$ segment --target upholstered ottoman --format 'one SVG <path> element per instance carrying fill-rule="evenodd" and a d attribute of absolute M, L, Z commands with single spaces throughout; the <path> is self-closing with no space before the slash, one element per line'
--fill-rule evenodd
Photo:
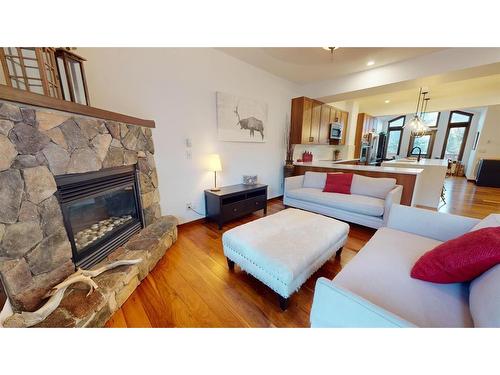
<path fill-rule="evenodd" d="M 349 225 L 334 219 L 305 211 L 290 208 L 271 215 L 234 228 L 224 233 L 222 238 L 224 253 L 228 261 L 229 268 L 233 271 L 235 262 L 245 271 L 252 275 L 272 289 L 280 296 L 280 307 L 284 310 L 288 307 L 288 299 L 293 292 L 297 291 L 307 279 L 337 252 L 340 252 L 347 239 L 349 229 Z"/>

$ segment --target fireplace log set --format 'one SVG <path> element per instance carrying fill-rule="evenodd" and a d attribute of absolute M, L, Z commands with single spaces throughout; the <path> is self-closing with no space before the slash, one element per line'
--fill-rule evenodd
<path fill-rule="evenodd" d="M 117 217 L 113 216 L 105 220 L 101 220 L 87 228 L 77 232 L 75 236 L 75 245 L 78 250 L 82 249 L 91 244 L 99 239 L 104 236 L 109 232 L 132 219 L 132 215 L 125 215 L 121 217 Z"/>

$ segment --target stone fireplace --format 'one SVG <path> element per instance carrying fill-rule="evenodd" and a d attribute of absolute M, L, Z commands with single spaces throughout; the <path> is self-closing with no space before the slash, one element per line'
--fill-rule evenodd
<path fill-rule="evenodd" d="M 161 218 L 157 175 L 151 129 L 129 124 L 77 115 L 0 100 L 0 276 L 12 307 L 17 311 L 34 311 L 43 304 L 45 293 L 76 270 L 74 265 L 85 268 L 112 258 L 139 256 L 149 261 L 135 270 L 137 282 L 132 291 L 176 238 L 176 220 L 165 216 L 155 230 L 143 229 L 151 240 L 148 244 L 141 230 Z M 155 233 L 157 242 L 164 246 L 162 253 L 152 246 L 151 233 Z M 115 300 L 107 310 L 117 309 Z M 128 255 L 128 248 L 138 252 Z M 128 283 L 132 271 L 127 270 Z M 165 239 L 169 233 L 170 242 Z"/>

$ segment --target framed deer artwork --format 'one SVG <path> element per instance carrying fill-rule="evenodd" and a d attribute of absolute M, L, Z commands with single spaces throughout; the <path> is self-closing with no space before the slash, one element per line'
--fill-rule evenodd
<path fill-rule="evenodd" d="M 268 108 L 266 104 L 253 99 L 240 97 L 222 92 L 216 92 L 217 106 L 217 116 L 218 138 L 221 141 L 244 142 L 256 142 L 261 143 L 266 141 L 267 119 Z"/>

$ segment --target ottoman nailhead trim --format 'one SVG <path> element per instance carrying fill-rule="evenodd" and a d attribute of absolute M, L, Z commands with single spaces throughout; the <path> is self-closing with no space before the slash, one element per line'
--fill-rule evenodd
<path fill-rule="evenodd" d="M 231 251 L 235 253 L 247 261 L 255 266 L 260 269 L 272 278 L 276 280 L 285 286 L 289 285 L 287 284 L 278 278 L 274 275 L 270 273 L 265 269 L 260 266 L 250 259 L 243 255 L 239 252 L 234 250 L 228 245 L 226 246 L 229 247 Z M 231 259 L 231 260 L 235 261 L 232 259 Z"/>

